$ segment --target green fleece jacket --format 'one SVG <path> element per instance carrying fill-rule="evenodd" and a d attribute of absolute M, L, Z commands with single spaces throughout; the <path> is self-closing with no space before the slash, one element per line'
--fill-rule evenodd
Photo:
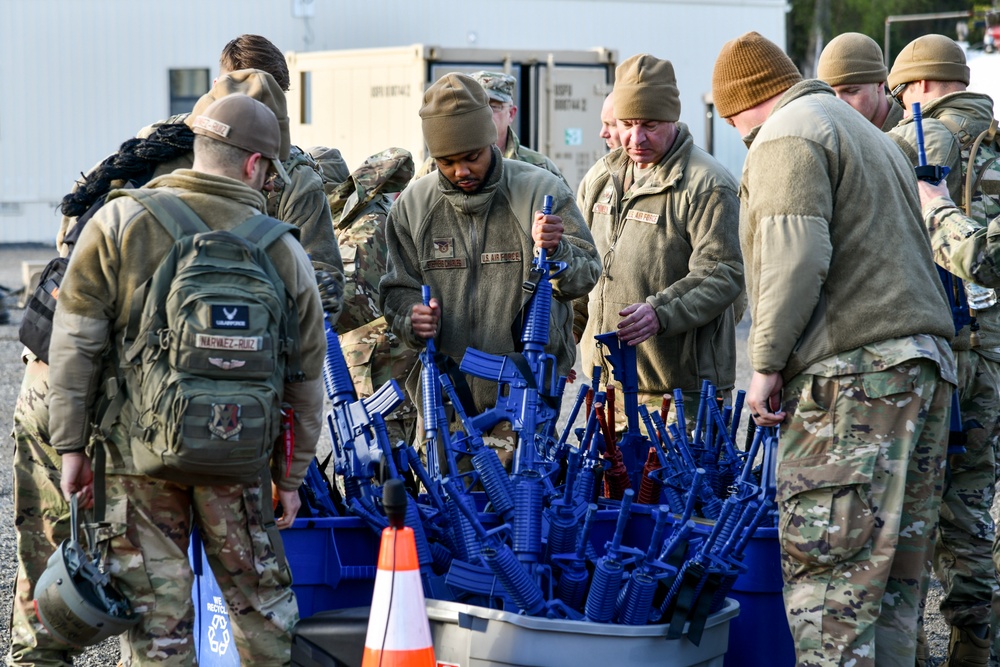
<path fill-rule="evenodd" d="M 688 128 L 681 123 L 673 146 L 636 188 L 624 193 L 623 183 L 630 158 L 622 147 L 611 152 L 592 168 L 580 189 L 577 202 L 590 227 L 603 262 L 603 273 L 589 297 L 587 325 L 580 343 L 585 372 L 600 364 L 603 377 L 609 377 L 610 369 L 593 336 L 617 329 L 623 307 L 644 301 L 655 309 L 660 325 L 659 332 L 636 347 L 640 392 L 662 394 L 677 388 L 696 392 L 705 378 L 721 389 L 731 389 L 735 382 L 735 320 L 733 304 L 743 290 L 743 263 L 739 246 L 739 205 L 736 180 L 714 158 L 695 146 Z"/>
<path fill-rule="evenodd" d="M 963 279 L 991 288 L 1000 288 L 1000 220 L 994 219 L 995 211 L 990 215 L 980 215 L 971 220 L 961 215 L 941 215 L 944 201 L 930 202 L 923 219 L 930 232 L 936 261 L 941 267 Z M 947 166 L 951 169 L 946 179 L 951 197 L 961 209 L 965 203 L 961 158 L 961 143 L 951 129 L 957 129 L 964 138 L 974 139 L 991 125 L 993 118 L 993 101 L 986 95 L 969 92 L 955 92 L 922 105 L 923 129 L 927 164 Z M 1000 363 L 1000 305 L 977 312 L 980 345 L 975 351 Z M 889 135 L 902 148 L 915 167 L 918 163 L 916 126 L 911 116 L 901 122 Z M 970 333 L 967 326 L 951 340 L 954 350 L 970 350 Z M 973 202 L 973 209 L 981 208 L 982 202 Z"/>
<path fill-rule="evenodd" d="M 134 297 L 173 245 L 172 237 L 140 203 L 128 197 L 110 198 L 85 227 L 71 259 L 60 293 L 50 348 L 50 426 L 52 446 L 59 452 L 79 451 L 87 444 L 90 416 L 101 376 L 107 371 L 102 366 L 102 351 L 110 340 L 120 346 Z M 305 382 L 286 384 L 283 399 L 294 406 L 296 447 L 289 475 L 278 469 L 273 479 L 281 488 L 297 489 L 314 454 L 320 430 L 323 399 L 321 376 L 326 348 L 322 309 L 312 267 L 299 242 L 287 234 L 267 250 L 289 293 L 295 298 L 300 319 L 300 353 Z M 265 207 L 264 195 L 233 179 L 183 169 L 150 181 L 148 189 L 163 189 L 180 197 L 211 229 L 231 229 Z M 132 472 L 125 414 L 113 429 L 111 463 L 118 472 Z"/>
<path fill-rule="evenodd" d="M 807 79 L 786 91 L 765 122 L 753 133 L 741 184 L 741 239 L 753 320 L 748 342 L 751 366 L 761 373 L 781 372 L 786 381 L 818 360 L 874 342 L 918 334 L 938 335 L 950 339 L 954 333 L 944 292 L 934 266 L 928 234 L 922 224 L 914 170 L 889 137 L 846 104 L 839 102 L 827 84 Z"/>
<path fill-rule="evenodd" d="M 523 162 L 503 159 L 493 146 L 494 165 L 482 190 L 470 195 L 455 187 L 440 174 L 415 180 L 392 205 L 387 221 L 388 268 L 380 284 L 380 306 L 395 333 L 413 348 L 424 345 L 413 333 L 410 321 L 411 306 L 421 303 L 421 284 L 429 285 L 433 296 L 442 303 L 442 317 L 437 339 L 438 351 L 459 362 L 468 347 L 499 355 L 516 351 L 511 327 L 523 303 L 522 283 L 528 278 L 533 256 L 532 223 L 546 193 L 554 197 L 553 213 L 561 217 L 565 232 L 550 260 L 567 262 L 567 269 L 553 280 L 554 295 L 547 351 L 556 356 L 560 373 L 566 374 L 576 360 L 572 333 L 571 301 L 590 292 L 601 271 L 593 240 L 567 186 L 554 175 Z M 496 404 L 496 383 L 469 378 L 477 409 L 484 410 Z"/>

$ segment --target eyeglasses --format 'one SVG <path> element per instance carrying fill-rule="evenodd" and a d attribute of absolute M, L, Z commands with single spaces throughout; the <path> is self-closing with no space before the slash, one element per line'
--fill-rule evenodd
<path fill-rule="evenodd" d="M 901 105 L 905 106 L 901 97 L 902 94 L 908 86 L 910 82 L 905 82 L 907 83 L 902 83 L 893 88 L 890 92 L 890 96 L 897 102 Z"/>

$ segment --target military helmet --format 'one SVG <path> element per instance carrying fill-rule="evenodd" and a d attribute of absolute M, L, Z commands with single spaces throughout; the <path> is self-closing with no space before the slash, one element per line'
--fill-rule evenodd
<path fill-rule="evenodd" d="M 39 621 L 55 639 L 70 646 L 81 647 L 97 644 L 110 637 L 119 635 L 138 623 L 139 617 L 132 609 L 127 599 L 112 585 L 109 575 L 101 569 L 95 558 L 84 550 L 77 538 L 76 496 L 71 503 L 72 534 L 70 539 L 64 540 L 48 560 L 46 569 L 36 584 L 33 604 Z"/>

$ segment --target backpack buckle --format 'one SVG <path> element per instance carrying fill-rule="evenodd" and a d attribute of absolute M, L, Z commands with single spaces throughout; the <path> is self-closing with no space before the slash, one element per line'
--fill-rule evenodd
<path fill-rule="evenodd" d="M 164 328 L 156 332 L 157 338 L 157 345 L 162 350 L 168 350 L 172 339 L 172 331 L 168 328 Z"/>

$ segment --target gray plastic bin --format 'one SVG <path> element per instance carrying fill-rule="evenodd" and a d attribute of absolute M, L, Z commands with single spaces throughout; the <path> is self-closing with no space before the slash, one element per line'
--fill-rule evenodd
<path fill-rule="evenodd" d="M 695 646 L 685 638 L 666 640 L 667 625 L 629 626 L 538 618 L 447 601 L 427 600 L 426 604 L 437 662 L 468 667 L 518 666 L 523 667 L 579 667 L 583 665 L 657 665 L 661 667 L 721 667 L 728 645 L 729 621 L 739 614 L 739 603 L 728 598 L 723 609 L 708 618 L 700 646 Z"/>

